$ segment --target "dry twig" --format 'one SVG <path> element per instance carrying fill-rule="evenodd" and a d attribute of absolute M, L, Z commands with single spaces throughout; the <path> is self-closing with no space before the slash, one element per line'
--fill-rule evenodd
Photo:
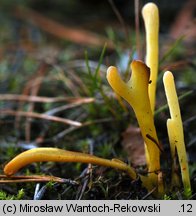
<path fill-rule="evenodd" d="M 78 97 L 52 97 L 34 96 L 23 95 L 13 94 L 0 94 L 0 102 L 1 100 L 8 101 L 18 101 L 29 102 L 44 103 L 48 103 L 65 102 L 79 102 L 80 100 L 81 104 L 83 101 L 90 100 L 88 101 L 93 100 L 91 101 L 95 100 L 92 98 L 86 97 L 88 98 Z"/>
<path fill-rule="evenodd" d="M 20 116 L 33 118 L 37 118 L 46 120 L 53 121 L 66 124 L 72 125 L 77 127 L 82 126 L 82 123 L 68 119 L 58 117 L 54 116 L 50 116 L 46 114 L 42 114 L 31 112 L 18 111 L 10 110 L 1 110 L 0 113 L 1 115 L 5 115 Z"/>
<path fill-rule="evenodd" d="M 77 182 L 66 179 L 61 178 L 53 176 L 46 176 L 32 175 L 26 176 L 20 175 L 22 176 L 16 176 L 8 177 L 5 175 L 0 175 L 0 183 L 17 183 L 34 182 L 47 182 L 51 181 L 61 183 L 65 183 L 69 182 L 75 184 L 77 184 Z"/>

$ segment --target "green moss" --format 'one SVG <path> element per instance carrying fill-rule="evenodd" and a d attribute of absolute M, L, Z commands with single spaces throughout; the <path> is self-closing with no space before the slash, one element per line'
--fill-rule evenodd
<path fill-rule="evenodd" d="M 25 194 L 24 189 L 23 188 L 17 191 L 19 192 L 15 195 L 10 195 L 8 194 L 4 191 L 0 191 L 0 200 L 20 200 L 24 198 Z"/>

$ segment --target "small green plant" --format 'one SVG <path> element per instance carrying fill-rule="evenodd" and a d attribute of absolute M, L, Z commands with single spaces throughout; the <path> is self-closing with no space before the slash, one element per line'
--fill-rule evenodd
<path fill-rule="evenodd" d="M 23 199 L 23 198 L 25 194 L 24 189 L 20 189 L 16 195 L 9 195 L 5 192 L 4 191 L 0 191 L 0 200 L 19 200 Z"/>

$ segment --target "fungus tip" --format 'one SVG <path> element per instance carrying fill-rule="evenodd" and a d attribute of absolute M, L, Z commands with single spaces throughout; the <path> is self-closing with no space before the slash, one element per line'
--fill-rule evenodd
<path fill-rule="evenodd" d="M 131 68 L 133 72 L 134 70 L 137 71 L 145 71 L 149 78 L 150 78 L 150 69 L 143 61 L 139 60 L 133 60 L 131 64 Z"/>
<path fill-rule="evenodd" d="M 111 75 L 111 74 L 117 71 L 117 68 L 113 66 L 110 66 L 107 70 L 107 80 Z"/>
<path fill-rule="evenodd" d="M 139 60 L 133 60 L 131 64 L 131 67 L 144 67 L 145 69 L 150 71 L 150 69 L 143 61 Z"/>
<path fill-rule="evenodd" d="M 145 4 L 142 10 L 142 13 L 144 17 L 145 13 L 152 13 L 152 11 L 157 11 L 158 13 L 158 8 L 156 4 L 152 2 L 148 2 L 150 3 Z"/>
<path fill-rule="evenodd" d="M 168 82 L 169 80 L 173 80 L 174 78 L 173 79 L 173 75 L 170 71 L 166 71 L 163 76 L 163 80 L 164 82 Z"/>

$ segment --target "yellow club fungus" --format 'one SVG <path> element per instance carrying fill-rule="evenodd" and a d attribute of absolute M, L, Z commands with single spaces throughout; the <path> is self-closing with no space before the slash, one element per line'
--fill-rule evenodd
<path fill-rule="evenodd" d="M 148 89 L 151 107 L 153 114 L 154 112 L 155 105 L 156 89 L 156 85 L 158 69 L 158 63 L 159 47 L 158 43 L 159 37 L 158 39 L 159 33 L 159 14 L 158 7 L 153 3 L 148 3 L 146 4 L 145 4 L 142 10 L 142 13 L 144 21 L 146 33 L 146 63 L 148 67 L 149 67 L 151 71 L 150 78 L 151 82 Z"/>
<path fill-rule="evenodd" d="M 184 139 L 183 127 L 182 122 L 179 104 L 175 87 L 174 79 L 173 74 L 169 71 L 168 71 L 164 73 L 164 75 L 163 80 L 167 99 L 170 112 L 171 118 L 167 120 L 167 126 L 170 145 L 171 153 L 172 158 L 174 159 L 175 151 L 176 148 L 179 160 L 181 170 L 182 180 L 184 187 L 185 191 L 190 191 L 191 189 L 189 173 L 188 164 L 185 146 Z"/>
<path fill-rule="evenodd" d="M 29 150 L 26 151 L 18 155 L 9 162 L 4 168 L 4 173 L 8 176 L 14 175 L 18 170 L 25 166 L 34 162 L 42 162 L 46 161 L 59 162 L 73 162 L 90 163 L 103 166 L 114 168 L 127 172 L 132 179 L 136 179 L 137 176 L 133 168 L 132 168 L 124 162 L 117 159 L 108 160 L 108 159 L 101 158 L 88 154 L 78 152 L 74 152 L 60 149 L 56 148 L 48 148 L 44 147 L 46 148 L 36 148 Z"/>
<path fill-rule="evenodd" d="M 131 64 L 132 74 L 130 80 L 126 83 L 122 80 L 117 71 L 116 67 L 112 66 L 108 68 L 107 73 L 107 79 L 109 83 L 115 92 L 127 101 L 132 107 L 135 113 L 146 147 L 147 151 L 146 152 L 146 156 L 149 160 L 149 171 L 153 177 L 153 181 L 156 185 L 157 181 L 157 176 L 153 173 L 160 170 L 160 148 L 154 124 L 153 116 L 150 104 L 148 93 L 148 86 L 150 74 L 150 70 L 143 62 L 139 61 L 133 61 Z"/>

